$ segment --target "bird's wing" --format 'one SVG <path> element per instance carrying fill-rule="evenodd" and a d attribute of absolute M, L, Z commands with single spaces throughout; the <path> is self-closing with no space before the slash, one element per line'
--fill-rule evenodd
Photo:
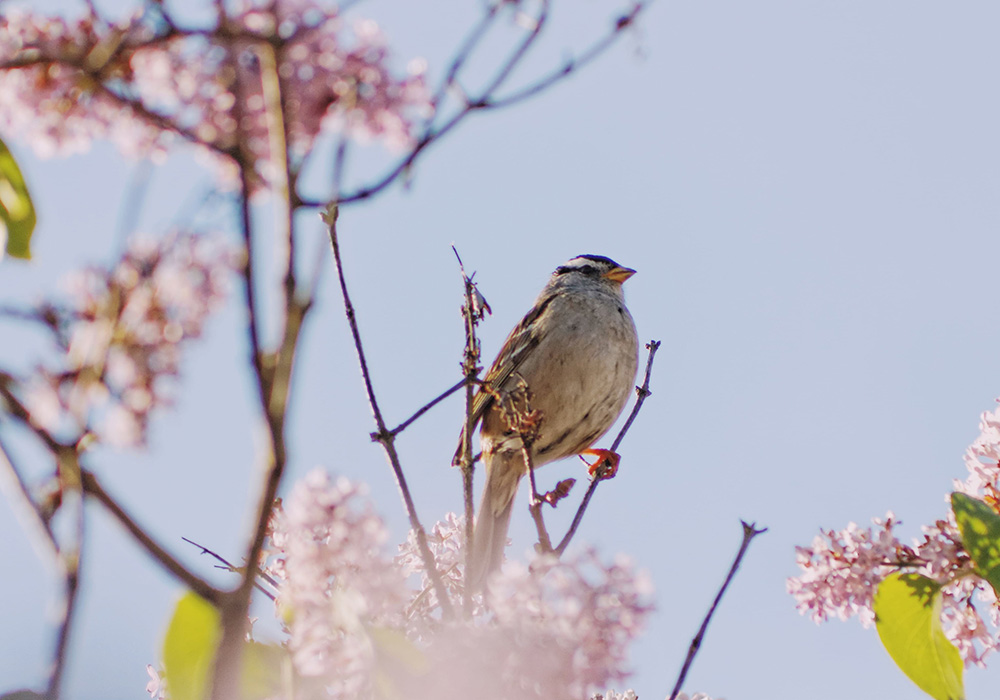
<path fill-rule="evenodd" d="M 540 342 L 542 336 L 537 321 L 546 311 L 555 297 L 551 296 L 541 302 L 528 313 L 509 334 L 493 364 L 487 372 L 483 380 L 483 385 L 473 398 L 471 429 L 475 429 L 494 401 L 494 395 L 517 370 Z M 463 429 L 459 446 L 452 463 L 459 464 L 465 435 Z"/>

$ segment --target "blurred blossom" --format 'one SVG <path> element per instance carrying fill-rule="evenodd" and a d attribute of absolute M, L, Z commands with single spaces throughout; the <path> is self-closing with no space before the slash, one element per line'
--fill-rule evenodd
<path fill-rule="evenodd" d="M 275 560 L 266 570 L 279 584 L 278 611 L 289 627 L 290 636 L 288 644 L 296 669 L 304 676 L 324 678 L 333 697 L 354 698 L 370 695 L 376 648 L 369 634 L 373 625 L 399 626 L 407 596 L 402 575 L 383 551 L 388 532 L 366 498 L 366 490 L 342 478 L 334 481 L 317 469 L 296 485 L 281 511 L 274 517 L 268 555 Z"/>
<path fill-rule="evenodd" d="M 153 700 L 166 700 L 167 696 L 165 680 L 160 675 L 158 671 L 151 665 L 147 664 L 146 669 L 151 680 L 146 684 L 146 691 Z"/>
<path fill-rule="evenodd" d="M 922 528 L 923 538 L 908 546 L 901 544 L 891 531 L 897 523 L 890 512 L 885 520 L 873 519 L 874 528 L 861 529 L 852 522 L 844 531 L 825 531 L 814 539 L 812 547 L 797 547 L 797 562 L 803 573 L 787 580 L 787 591 L 795 597 L 800 613 L 811 615 L 816 622 L 823 622 L 833 615 L 843 619 L 856 614 L 866 628 L 873 623 L 872 598 L 878 585 L 888 574 L 901 570 L 918 573 L 941 584 L 942 608 L 941 618 L 946 636 L 957 648 L 966 665 L 984 666 L 983 658 L 1000 648 L 1000 606 L 991 585 L 975 573 L 975 568 L 964 546 L 953 514 L 950 510 L 947 517 Z M 983 500 L 998 511 L 1000 506 L 1000 411 L 982 413 L 979 436 L 966 451 L 965 462 L 970 474 L 965 481 L 955 481 L 955 490 Z"/>
<path fill-rule="evenodd" d="M 238 251 L 214 238 L 191 235 L 172 235 L 160 241 L 134 241 L 113 269 L 87 268 L 68 278 L 69 303 L 65 313 L 66 364 L 57 370 L 40 367 L 24 383 L 23 400 L 33 423 L 51 432 L 66 431 L 77 434 L 90 430 L 102 441 L 117 447 L 141 445 L 145 441 L 149 417 L 154 408 L 170 403 L 168 379 L 179 374 L 180 349 L 185 341 L 199 337 L 209 314 L 221 304 L 232 269 L 240 264 Z"/>
<path fill-rule="evenodd" d="M 464 556 L 465 518 L 449 511 L 445 516 L 445 520 L 437 522 L 427 534 L 427 541 L 442 579 L 449 594 L 452 605 L 459 608 L 463 605 L 464 582 Z M 412 618 L 426 623 L 440 607 L 436 592 L 426 571 L 419 549 L 415 533 L 411 530 L 405 543 L 399 546 L 399 553 L 396 560 L 403 576 L 408 577 L 415 574 L 420 576 L 420 587 L 413 595 L 408 614 Z M 482 597 L 476 597 L 476 613 L 482 613 Z"/>
<path fill-rule="evenodd" d="M 302 161 L 323 129 L 341 131 L 353 139 L 378 140 L 395 149 L 412 144 L 415 124 L 432 114 L 422 60 L 411 60 L 402 76 L 390 70 L 391 54 L 377 25 L 369 20 L 345 21 L 333 3 L 259 1 L 234 3 L 225 35 L 214 30 L 169 32 L 153 11 L 140 12 L 112 25 L 90 12 L 73 20 L 39 15 L 23 9 L 5 8 L 0 13 L 0 134 L 29 142 L 40 156 L 61 155 L 85 151 L 95 139 L 111 139 L 127 154 L 160 157 L 180 138 L 209 153 L 226 185 L 235 186 L 232 153 L 239 149 L 253 161 L 252 185 L 265 184 L 276 165 L 272 161 L 269 117 L 265 106 L 260 50 L 269 50 L 276 33 L 281 39 L 275 58 L 285 112 L 288 144 L 293 161 Z"/>
<path fill-rule="evenodd" d="M 318 470 L 305 477 L 273 519 L 266 569 L 278 584 L 277 612 L 288 628 L 290 649 L 298 673 L 321 681 L 331 697 L 369 697 L 376 686 L 389 696 L 405 691 L 407 698 L 473 697 L 482 700 L 540 698 L 581 700 L 596 688 L 627 677 L 627 650 L 651 610 L 649 581 L 622 558 L 607 566 L 591 551 L 567 560 L 540 558 L 527 567 L 512 563 L 493 579 L 485 596 L 476 595 L 471 618 L 443 619 L 412 536 L 392 561 L 381 552 L 386 531 L 364 496 L 364 490 L 343 479 L 334 481 Z M 450 513 L 428 533 L 429 544 L 457 612 L 463 609 L 464 528 L 462 519 Z M 414 592 L 405 583 L 414 574 L 421 574 L 421 587 Z"/>

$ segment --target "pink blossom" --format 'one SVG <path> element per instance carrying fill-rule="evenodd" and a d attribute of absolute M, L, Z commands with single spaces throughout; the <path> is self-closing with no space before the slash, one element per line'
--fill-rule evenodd
<path fill-rule="evenodd" d="M 980 434 L 966 451 L 964 458 L 969 474 L 965 482 L 955 481 L 955 489 L 974 497 L 997 500 L 1000 496 L 1000 406 L 992 412 L 983 412 L 980 422 Z"/>
<path fill-rule="evenodd" d="M 444 620 L 429 585 L 412 536 L 391 562 L 381 553 L 386 531 L 363 497 L 361 488 L 315 471 L 298 484 L 286 504 L 273 518 L 267 570 L 279 585 L 278 614 L 286 621 L 294 663 L 301 674 L 317 679 L 337 697 L 366 697 L 376 678 L 387 693 L 404 692 L 409 699 L 424 700 L 448 696 L 495 700 L 514 697 L 578 700 L 594 689 L 625 678 L 627 649 L 651 611 L 649 581 L 623 558 L 606 565 L 591 551 L 563 561 L 545 557 L 525 566 L 513 563 L 493 580 L 485 596 L 476 595 L 470 616 L 463 613 L 464 520 L 452 514 L 429 530 L 428 542 L 460 618 Z M 407 591 L 404 583 L 415 573 L 424 578 L 416 591 Z"/>
<path fill-rule="evenodd" d="M 979 602 L 990 609 L 995 618 L 996 598 L 991 586 L 980 578 L 969 576 L 957 580 L 943 588 L 942 611 L 942 621 L 946 635 L 956 647 L 967 666 L 985 667 L 983 660 L 986 656 L 1000 648 L 1000 641 L 997 637 L 995 620 L 991 630 L 983 619 L 978 609 L 973 602 L 973 594 L 978 593 Z"/>
<path fill-rule="evenodd" d="M 427 540 L 439 573 L 449 594 L 452 605 L 457 608 L 463 606 L 465 550 L 464 546 L 465 530 L 465 518 L 449 511 L 445 516 L 445 520 L 437 522 L 427 534 Z M 408 611 L 408 616 L 423 625 L 428 624 L 440 609 L 440 601 L 427 573 L 418 547 L 415 533 L 411 530 L 405 543 L 400 546 L 396 562 L 404 576 L 420 575 L 420 588 L 414 592 Z M 475 602 L 475 613 L 482 613 L 482 598 L 477 596 Z"/>
<path fill-rule="evenodd" d="M 834 615 L 844 619 L 856 613 L 866 627 L 873 623 L 872 596 L 878 584 L 889 572 L 905 570 L 921 574 L 941 584 L 942 608 L 941 618 L 945 633 L 958 650 L 966 665 L 983 665 L 983 659 L 1000 647 L 1000 606 L 991 585 L 979 576 L 969 555 L 965 550 L 953 513 L 949 511 L 947 517 L 922 528 L 923 538 L 910 546 L 903 545 L 890 533 L 894 524 L 891 512 L 884 521 L 875 520 L 877 534 L 870 529 L 862 530 L 852 523 L 842 532 L 827 531 L 815 539 L 812 548 L 797 548 L 797 561 L 803 572 L 800 576 L 787 579 L 787 589 L 796 599 L 800 612 L 809 614 L 819 623 Z M 979 435 L 964 455 L 969 475 L 965 482 L 955 482 L 955 489 L 983 500 L 996 510 L 1000 504 L 1000 413 L 999 409 L 982 414 Z"/>
<path fill-rule="evenodd" d="M 159 241 L 133 241 L 119 262 L 110 270 L 92 267 L 77 272 L 66 281 L 70 299 L 64 312 L 65 366 L 53 369 L 40 367 L 24 384 L 24 403 L 34 424 L 53 432 L 63 431 L 78 435 L 89 430 L 112 446 L 121 447 L 143 444 L 150 414 L 156 408 L 170 403 L 168 380 L 180 372 L 180 350 L 184 342 L 199 337 L 209 314 L 219 306 L 226 292 L 228 274 L 240 263 L 237 251 L 213 238 L 176 234 Z"/>
<path fill-rule="evenodd" d="M 182 139 L 211 154 L 222 174 L 233 175 L 232 154 L 238 151 L 250 159 L 252 185 L 268 184 L 279 162 L 270 151 L 276 124 L 266 108 L 262 51 L 273 51 L 284 111 L 281 119 L 294 168 L 304 160 L 322 130 L 341 131 L 353 139 L 376 139 L 395 149 L 413 142 L 415 123 L 427 118 L 432 111 L 421 62 L 412 60 L 403 76 L 390 69 L 391 55 L 377 25 L 369 20 L 346 23 L 335 5 L 285 1 L 236 3 L 224 31 L 168 32 L 149 19 L 149 11 L 113 25 L 89 13 L 74 20 L 46 17 L 13 8 L 0 15 L 0 133 L 26 140 L 43 156 L 85 151 L 93 140 L 110 138 L 127 154 L 161 156 L 172 143 Z"/>
<path fill-rule="evenodd" d="M 358 698 L 370 692 L 377 652 L 371 634 L 373 627 L 398 626 L 407 597 L 402 575 L 383 551 L 387 535 L 383 524 L 364 497 L 366 491 L 343 478 L 333 481 L 324 473 L 316 469 L 296 486 L 283 511 L 276 516 L 272 529 L 270 555 L 278 561 L 267 570 L 279 582 L 278 611 L 287 622 L 290 633 L 289 646 L 295 666 L 302 675 L 323 678 L 333 697 Z"/>
<path fill-rule="evenodd" d="M 158 671 L 151 665 L 147 664 L 146 669 L 151 680 L 146 684 L 146 691 L 153 700 L 166 700 L 167 697 L 165 680 L 160 675 Z"/>
<path fill-rule="evenodd" d="M 800 576 L 789 578 L 786 583 L 787 591 L 796 599 L 797 607 L 802 614 L 809 613 L 817 623 L 825 621 L 832 615 L 844 619 L 856 614 L 866 628 L 873 623 L 872 599 L 877 586 L 902 558 L 911 558 L 909 550 L 902 545 L 891 531 L 897 523 L 893 512 L 888 512 L 884 520 L 873 518 L 874 528 L 862 528 L 851 522 L 846 529 L 838 532 L 829 530 L 814 538 L 812 548 L 796 547 L 796 561 L 803 572 Z"/>

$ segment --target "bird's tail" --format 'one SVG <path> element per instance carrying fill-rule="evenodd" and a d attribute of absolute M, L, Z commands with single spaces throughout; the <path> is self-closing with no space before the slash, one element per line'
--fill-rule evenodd
<path fill-rule="evenodd" d="M 506 543 L 514 499 L 522 473 L 503 469 L 491 469 L 487 478 L 479 511 L 474 530 L 472 554 L 466 583 L 474 590 L 482 589 L 488 577 L 501 568 Z"/>

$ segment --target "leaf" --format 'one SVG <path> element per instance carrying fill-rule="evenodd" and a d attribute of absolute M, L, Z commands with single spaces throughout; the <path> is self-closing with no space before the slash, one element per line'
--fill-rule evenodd
<path fill-rule="evenodd" d="M 4 143 L 0 139 L 0 229 L 4 229 L 6 240 L 5 247 L 7 254 L 17 258 L 30 259 L 30 239 L 36 223 L 36 213 L 23 176 L 14 158 Z M 4 232 L 0 230 L 0 240 L 4 237 Z"/>
<path fill-rule="evenodd" d="M 210 603 L 193 593 L 187 593 L 178 602 L 168 627 L 163 646 L 164 675 L 171 700 L 203 700 L 207 695 L 206 691 L 218 643 L 221 636 L 220 614 Z"/>
<path fill-rule="evenodd" d="M 897 573 L 889 576 L 878 586 L 873 603 L 878 633 L 887 651 L 902 671 L 926 693 L 937 700 L 962 700 L 964 696 L 962 661 L 958 651 L 945 636 L 941 623 L 941 604 L 940 585 L 922 575 Z"/>
<path fill-rule="evenodd" d="M 261 700 L 279 695 L 283 666 L 288 658 L 288 653 L 281 646 L 250 641 L 246 645 L 244 651 L 241 682 L 241 686 L 243 698 L 251 700 Z"/>
<path fill-rule="evenodd" d="M 952 507 L 962 538 L 964 547 L 972 559 L 978 571 L 993 587 L 995 592 L 1000 592 L 1000 516 L 986 502 L 955 491 L 951 496 Z"/>

